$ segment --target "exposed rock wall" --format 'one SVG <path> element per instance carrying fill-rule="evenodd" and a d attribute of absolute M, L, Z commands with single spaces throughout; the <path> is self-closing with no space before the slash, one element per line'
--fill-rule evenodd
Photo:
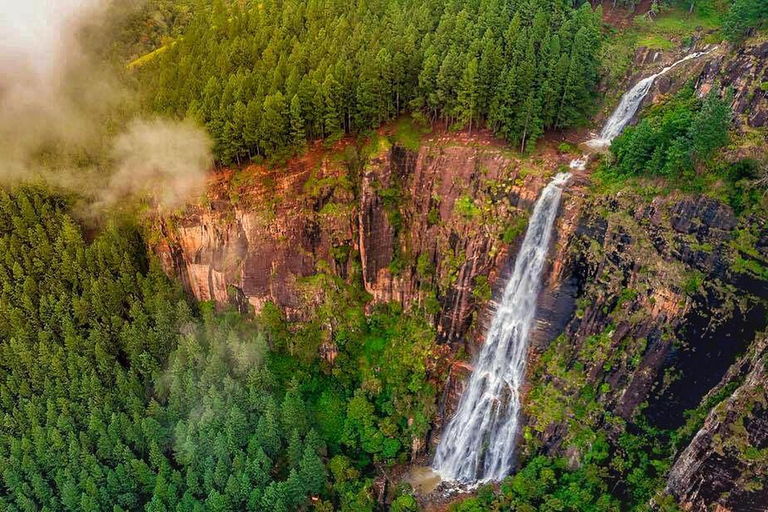
<path fill-rule="evenodd" d="M 435 138 L 416 152 L 385 143 L 358 171 L 328 157 L 311 166 L 301 161 L 279 171 L 252 170 L 238 176 L 223 175 L 211 188 L 208 202 L 160 222 L 164 235 L 155 246 L 168 270 L 180 274 L 187 289 L 200 299 L 251 305 L 258 311 L 266 301 L 275 301 L 294 319 L 304 319 L 324 297 L 308 278 L 318 272 L 329 272 L 349 282 L 358 281 L 371 296 L 372 303 L 394 300 L 431 315 L 443 341 L 479 342 L 491 309 L 482 309 L 498 276 L 510 265 L 528 212 L 549 177 L 540 168 L 554 169 L 558 162 L 521 162 L 496 145 Z M 768 285 L 750 273 L 747 262 L 768 260 L 768 230 L 761 216 L 737 218 L 728 207 L 713 198 L 676 195 L 652 198 L 626 190 L 617 195 L 596 192 L 584 176 L 576 175 L 565 196 L 537 318 L 531 352 L 526 410 L 534 442 L 525 444 L 527 449 L 566 454 L 578 464 L 583 437 L 603 429 L 615 438 L 622 429 L 611 417 L 631 422 L 641 403 L 648 403 L 646 414 L 659 426 L 672 429 L 683 421 L 682 411 L 695 407 L 764 326 Z M 445 386 L 438 426 L 413 454 L 433 444 L 439 435 L 439 421 L 450 416 L 470 367 L 457 361 Z M 715 478 L 701 472 L 674 488 L 682 501 L 694 503 L 703 492 L 689 489 L 691 482 Z M 710 453 L 692 452 L 702 467 L 717 467 Z M 733 477 L 722 484 L 744 492 L 743 482 Z"/>
<path fill-rule="evenodd" d="M 302 318 L 305 304 L 318 300 L 301 280 L 317 273 L 317 262 L 323 260 L 342 276 L 348 272 L 349 263 L 342 258 L 333 258 L 334 248 L 352 246 L 356 232 L 351 209 L 344 207 L 354 200 L 351 190 L 338 183 L 336 171 L 325 166 L 315 171 L 300 163 L 286 173 L 274 171 L 237 177 L 224 173 L 210 186 L 208 204 L 188 207 L 183 213 L 158 220 L 163 236 L 154 247 L 167 271 L 179 275 L 185 288 L 199 300 L 212 300 L 222 304 L 241 294 L 258 311 L 269 299 L 284 307 L 289 318 Z M 248 191 L 243 193 L 232 181 L 238 178 L 243 180 L 242 187 Z M 310 178 L 317 174 L 325 178 L 325 182 Z M 328 208 L 329 203 L 339 208 Z"/>
<path fill-rule="evenodd" d="M 768 259 L 768 229 L 763 218 L 737 219 L 728 206 L 707 197 L 670 196 L 647 199 L 627 191 L 617 196 L 600 194 L 575 185 L 566 200 L 548 283 L 540 299 L 539 324 L 534 335 L 529 366 L 529 390 L 526 401 L 530 429 L 539 441 L 529 448 L 542 447 L 547 453 L 574 453 L 592 433 L 603 429 L 617 436 L 622 428 L 612 417 L 631 422 L 641 403 L 648 403 L 645 413 L 660 428 L 676 428 L 684 423 L 683 411 L 697 407 L 704 395 L 719 382 L 739 353 L 743 352 L 765 325 L 766 305 L 765 282 L 745 270 L 739 261 L 747 250 Z M 749 249 L 738 245 L 748 231 L 757 243 Z"/>
<path fill-rule="evenodd" d="M 740 48 L 733 54 L 715 54 L 712 58 L 707 60 L 696 80 L 696 87 L 700 94 L 706 94 L 717 82 L 723 87 L 729 87 L 734 91 L 733 109 L 738 118 L 742 118 L 749 127 L 762 127 L 768 125 L 768 93 L 763 86 L 766 79 L 766 68 L 768 68 L 768 41 L 759 44 L 749 45 Z"/>
<path fill-rule="evenodd" d="M 714 396 L 730 383 L 739 384 L 736 390 L 709 413 L 703 427 L 678 458 L 669 475 L 667 490 L 679 500 L 685 510 L 700 511 L 712 510 L 714 504 L 719 511 L 734 511 L 755 512 L 768 510 L 768 388 L 768 337 L 762 336 L 749 353 L 738 361 L 731 369 L 718 387 L 711 392 L 708 397 Z"/>
<path fill-rule="evenodd" d="M 351 283 L 359 279 L 374 303 L 398 301 L 410 308 L 421 308 L 434 320 L 441 341 L 463 340 L 481 306 L 485 304 L 499 270 L 508 258 L 510 246 L 524 230 L 526 217 L 548 176 L 557 163 L 538 164 L 521 161 L 485 134 L 466 140 L 451 136 L 434 137 L 415 152 L 381 138 L 377 149 L 359 168 L 339 160 L 336 152 L 323 153 L 276 170 L 253 168 L 235 174 L 224 172 L 211 184 L 207 204 L 188 207 L 184 212 L 158 221 L 163 237 L 154 245 L 167 271 L 180 276 L 186 289 L 201 301 L 249 303 L 258 312 L 268 300 L 277 303 L 292 320 L 304 320 L 323 299 L 323 291 L 313 287 L 307 278 L 319 272 L 330 272 Z"/>
<path fill-rule="evenodd" d="M 646 104 L 654 104 L 664 100 L 669 95 L 674 93 L 692 79 L 697 92 L 702 96 L 706 94 L 717 84 L 724 90 L 729 87 L 733 93 L 733 101 L 732 105 L 738 126 L 745 125 L 754 129 L 768 125 L 768 93 L 762 85 L 766 79 L 766 67 L 768 67 L 768 42 L 764 41 L 749 42 L 734 50 L 728 44 L 706 46 L 710 53 L 682 64 L 656 79 L 645 101 Z M 636 52 L 633 64 L 634 72 L 628 82 L 633 83 L 660 70 L 678 60 L 691 50 L 681 50 L 661 51 L 640 47 Z M 697 50 L 705 49 L 705 45 L 699 42 Z"/>

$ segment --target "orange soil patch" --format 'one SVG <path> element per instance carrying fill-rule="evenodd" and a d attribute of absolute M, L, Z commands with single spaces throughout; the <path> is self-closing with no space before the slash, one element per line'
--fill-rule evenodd
<path fill-rule="evenodd" d="M 246 197 L 282 196 L 298 189 L 315 170 L 322 170 L 319 177 L 328 177 L 342 170 L 342 165 L 328 165 L 329 157 L 340 154 L 349 145 L 363 146 L 366 141 L 359 137 L 348 135 L 328 146 L 322 141 L 312 141 L 304 153 L 281 163 L 252 163 L 239 167 L 220 167 L 209 172 L 207 179 L 207 193 L 210 200 L 227 200 L 233 192 Z M 474 129 L 470 134 L 468 130 L 449 131 L 442 122 L 433 123 L 429 132 L 421 136 L 421 144 L 437 146 L 459 144 L 501 149 L 518 153 L 518 148 L 513 147 L 510 143 L 496 136 L 488 128 Z M 561 143 L 567 142 L 574 147 L 591 137 L 589 128 L 576 128 L 563 131 L 549 131 L 540 139 L 531 155 L 538 166 L 548 166 L 554 169 L 559 165 L 567 164 L 574 155 L 562 154 L 557 149 Z M 376 129 L 377 136 L 390 137 L 395 134 L 397 120 Z M 518 154 L 518 160 L 524 158 Z"/>
<path fill-rule="evenodd" d="M 612 0 L 599 2 L 592 2 L 593 6 L 602 5 L 603 13 L 603 22 L 618 29 L 624 29 L 629 28 L 634 17 L 647 13 L 653 4 L 653 0 L 642 0 L 635 6 L 634 10 L 629 10 L 623 7 L 615 6 Z"/>

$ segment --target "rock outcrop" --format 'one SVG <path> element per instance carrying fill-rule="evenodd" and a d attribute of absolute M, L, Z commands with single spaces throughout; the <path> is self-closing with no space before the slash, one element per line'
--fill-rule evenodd
<path fill-rule="evenodd" d="M 695 408 L 766 325 L 766 283 L 743 264 L 747 254 L 768 262 L 768 247 L 763 244 L 768 234 L 765 218 L 736 218 L 729 207 L 710 197 L 669 196 L 647 200 L 627 190 L 615 197 L 575 186 L 566 202 L 560 222 L 558 241 L 547 286 L 540 299 L 539 324 L 534 335 L 529 368 L 529 389 L 526 400 L 529 428 L 539 440 L 530 447 L 552 453 L 574 453 L 590 433 L 603 430 L 617 436 L 622 429 L 611 417 L 631 422 L 641 404 L 647 404 L 644 414 L 658 428 L 677 428 L 685 422 L 684 411 Z"/>
<path fill-rule="evenodd" d="M 712 409 L 708 415 L 703 426 L 678 458 L 670 472 L 666 490 L 677 498 L 685 510 L 705 512 L 715 506 L 718 511 L 762 512 L 768 509 L 768 388 L 768 337 L 762 336 L 749 352 L 732 367 L 720 385 L 708 394 L 707 399 L 715 399 L 730 385 L 737 385 L 735 391 Z"/>
<path fill-rule="evenodd" d="M 765 73 L 768 66 L 768 41 L 762 43 L 741 47 L 733 54 L 715 54 L 712 58 L 707 60 L 696 80 L 696 87 L 701 95 L 708 93 L 714 85 L 719 83 L 721 87 L 731 88 L 734 94 L 732 107 L 737 118 L 742 118 L 749 127 L 762 127 L 768 125 L 768 90 L 764 88 Z"/>
<path fill-rule="evenodd" d="M 713 87 L 718 86 L 724 91 L 729 88 L 733 94 L 732 106 L 737 124 L 753 128 L 765 127 L 768 122 L 768 91 L 764 87 L 766 71 L 768 64 L 768 42 L 759 41 L 749 42 L 734 50 L 726 43 L 719 45 L 698 43 L 696 51 L 709 50 L 708 54 L 681 64 L 658 78 L 654 83 L 645 101 L 646 104 L 653 104 L 663 101 L 693 79 L 695 89 L 700 96 L 707 94 Z M 678 60 L 694 49 L 663 51 L 639 47 L 633 59 L 634 72 L 628 82 L 633 83 L 660 70 Z"/>
<path fill-rule="evenodd" d="M 324 291 L 314 286 L 310 277 L 322 272 L 331 274 L 351 283 L 360 281 L 374 304 L 397 300 L 407 308 L 421 308 L 434 321 L 441 341 L 451 342 L 463 339 L 491 292 L 492 286 L 515 240 L 524 230 L 527 213 L 556 165 L 521 161 L 486 134 L 463 140 L 461 136 L 435 136 L 415 152 L 381 138 L 374 140 L 372 153 L 359 164 L 357 149 L 349 144 L 344 152 L 316 152 L 277 171 L 254 167 L 237 173 L 221 172 L 210 186 L 206 204 L 188 207 L 184 212 L 157 221 L 162 235 L 154 247 L 168 272 L 179 275 L 186 289 L 198 299 L 252 306 L 258 313 L 268 300 L 283 308 L 290 319 L 304 321 L 324 298 Z M 338 159 L 338 154 L 354 155 L 347 160 Z"/>

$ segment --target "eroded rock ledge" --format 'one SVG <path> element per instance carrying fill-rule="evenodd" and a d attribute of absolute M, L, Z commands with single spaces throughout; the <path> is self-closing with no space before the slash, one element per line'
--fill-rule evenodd
<path fill-rule="evenodd" d="M 667 490 L 676 497 L 686 510 L 699 511 L 711 510 L 714 504 L 719 511 L 764 511 L 768 505 L 768 425 L 768 338 L 763 336 L 754 345 L 751 350 L 732 367 L 719 386 L 709 393 L 708 398 L 713 397 L 731 383 L 738 385 L 735 391 L 710 412 L 703 427 L 679 457 L 670 472 Z"/>

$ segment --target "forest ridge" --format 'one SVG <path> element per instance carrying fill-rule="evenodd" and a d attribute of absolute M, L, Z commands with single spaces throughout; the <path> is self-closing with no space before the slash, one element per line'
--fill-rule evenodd
<path fill-rule="evenodd" d="M 593 110 L 601 34 L 601 7 L 594 10 L 587 2 L 574 9 L 569 2 L 545 0 L 417 1 L 346 2 L 324 0 L 308 2 L 264 2 L 227 6 L 220 1 L 195 16 L 185 33 L 140 71 L 152 110 L 180 117 L 191 116 L 207 127 L 215 142 L 215 155 L 227 165 L 260 155 L 270 157 L 302 150 L 307 140 L 332 139 L 346 133 L 374 128 L 406 111 L 417 112 L 432 121 L 443 120 L 447 126 L 473 128 L 483 123 L 524 151 L 547 129 L 568 127 L 586 121 Z"/>

